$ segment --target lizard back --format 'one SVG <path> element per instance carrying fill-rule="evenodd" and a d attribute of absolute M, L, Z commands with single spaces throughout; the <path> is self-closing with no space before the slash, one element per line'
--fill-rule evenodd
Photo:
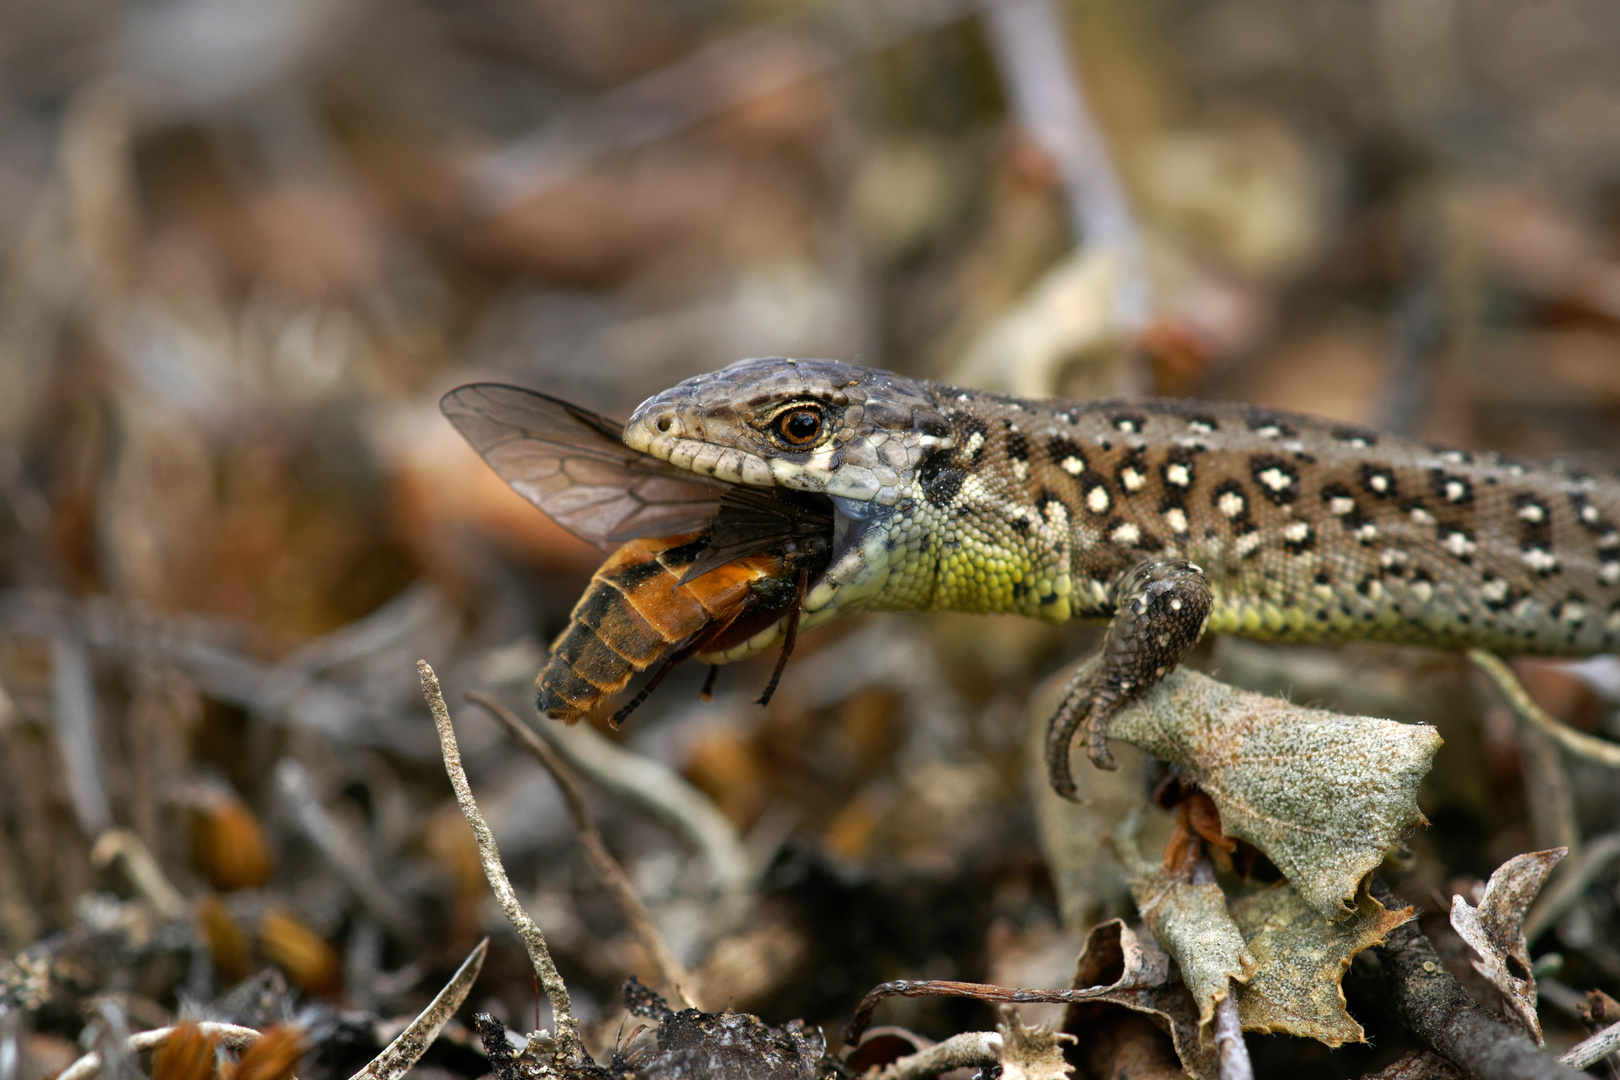
<path fill-rule="evenodd" d="M 942 592 L 928 605 L 991 611 L 1069 608 L 1053 615 L 1108 617 L 1110 587 L 1126 569 L 1151 556 L 1180 556 L 1203 567 L 1216 596 L 1208 629 L 1254 637 L 1311 640 L 1361 638 L 1485 647 L 1513 653 L 1585 654 L 1614 648 L 1620 636 L 1620 482 L 1562 462 L 1520 462 L 1496 453 L 1451 450 L 1354 427 L 1249 406 L 1176 399 L 1075 404 L 1018 400 L 931 384 L 955 435 L 954 448 L 920 485 L 930 515 L 937 515 Z M 1065 568 L 1069 576 L 1066 604 L 1053 571 Z M 981 575 L 979 569 L 1000 560 L 1009 573 Z"/>

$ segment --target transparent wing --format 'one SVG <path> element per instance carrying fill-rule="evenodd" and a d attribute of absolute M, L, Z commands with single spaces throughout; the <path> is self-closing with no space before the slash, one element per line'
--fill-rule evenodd
<path fill-rule="evenodd" d="M 622 425 L 585 409 L 534 391 L 496 383 L 477 383 L 451 390 L 440 401 L 442 412 L 503 480 L 569 532 L 602 548 L 635 537 L 679 535 L 704 529 L 719 512 L 721 496 L 728 484 L 699 477 L 625 447 L 620 440 Z"/>

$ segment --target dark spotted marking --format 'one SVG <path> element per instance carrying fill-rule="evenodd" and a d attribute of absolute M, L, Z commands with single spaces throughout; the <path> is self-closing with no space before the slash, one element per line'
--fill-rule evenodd
<path fill-rule="evenodd" d="M 1047 441 L 1047 450 L 1050 460 L 1055 464 L 1060 466 L 1064 460 L 1071 457 L 1078 459 L 1084 468 L 1086 461 L 1085 455 L 1079 444 L 1066 436 L 1060 435 L 1054 435 Z"/>
<path fill-rule="evenodd" d="M 1359 474 L 1361 484 L 1364 490 L 1380 499 L 1392 498 L 1398 496 L 1398 485 L 1396 477 L 1392 471 L 1365 462 L 1360 465 Z"/>
<path fill-rule="evenodd" d="M 1146 428 L 1146 418 L 1140 414 L 1126 413 L 1117 413 L 1109 416 L 1109 422 L 1115 430 L 1125 433 L 1142 433 Z"/>
<path fill-rule="evenodd" d="M 1195 462 L 1197 455 L 1188 448 L 1176 446 L 1171 448 L 1160 468 L 1161 479 L 1167 491 L 1189 491 L 1196 482 L 1196 473 Z"/>
<path fill-rule="evenodd" d="M 1142 491 L 1147 485 L 1150 473 L 1145 461 L 1145 449 L 1137 448 L 1125 453 L 1115 470 L 1115 478 L 1120 490 L 1128 496 Z"/>
<path fill-rule="evenodd" d="M 1292 426 L 1275 417 L 1263 414 L 1250 417 L 1247 422 L 1248 429 L 1269 438 L 1296 438 L 1298 433 Z"/>
<path fill-rule="evenodd" d="M 958 444 L 967 465 L 976 465 L 981 459 L 988 444 L 988 426 L 983 420 L 973 417 L 964 417 L 961 422 L 963 431 Z M 979 436 L 978 445 L 970 451 L 966 449 L 974 442 L 974 435 Z"/>
<path fill-rule="evenodd" d="M 1185 418 L 1189 428 L 1200 434 L 1212 433 L 1219 430 L 1219 424 L 1216 418 L 1207 414 L 1195 414 L 1188 414 Z"/>
<path fill-rule="evenodd" d="M 951 506 L 956 500 L 967 475 L 966 470 L 957 466 L 954 462 L 951 453 L 937 452 L 922 462 L 918 471 L 918 478 L 923 490 L 924 496 L 931 505 L 941 508 Z"/>
<path fill-rule="evenodd" d="M 1431 485 L 1436 497 L 1449 504 L 1462 506 L 1470 504 L 1474 501 L 1473 484 L 1465 477 L 1448 473 L 1442 469 L 1436 468 L 1430 470 Z"/>
<path fill-rule="evenodd" d="M 1211 491 L 1211 505 L 1221 517 L 1236 523 L 1249 521 L 1251 512 L 1248 497 L 1242 484 L 1234 480 L 1226 480 Z"/>
<path fill-rule="evenodd" d="M 1369 430 L 1349 425 L 1338 425 L 1331 430 L 1331 436 L 1337 441 L 1364 448 L 1369 448 L 1376 445 L 1378 440 L 1378 434 Z"/>
<path fill-rule="evenodd" d="M 1021 432 L 1014 430 L 1009 430 L 1006 436 L 1006 454 L 1014 460 L 1028 462 L 1030 455 L 1030 450 L 1028 440 Z"/>
<path fill-rule="evenodd" d="M 1293 463 L 1277 455 L 1257 454 L 1250 458 L 1250 470 L 1256 486 L 1273 504 L 1280 506 L 1291 503 L 1297 498 L 1299 487 L 1299 470 Z"/>
<path fill-rule="evenodd" d="M 1577 520 L 1588 531 L 1601 536 L 1614 531 L 1614 527 L 1585 494 L 1576 492 L 1568 496 L 1569 502 Z"/>
<path fill-rule="evenodd" d="M 1541 498 L 1531 492 L 1520 492 L 1515 494 L 1512 501 L 1515 509 L 1515 517 L 1521 527 L 1521 547 L 1533 547 L 1550 548 L 1553 541 L 1553 526 L 1551 510 Z"/>

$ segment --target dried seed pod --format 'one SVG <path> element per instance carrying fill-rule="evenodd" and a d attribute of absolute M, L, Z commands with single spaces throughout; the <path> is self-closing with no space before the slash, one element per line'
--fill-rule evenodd
<path fill-rule="evenodd" d="M 335 997 L 341 989 L 341 963 L 338 954 L 328 943 L 289 912 L 273 910 L 261 917 L 258 930 L 258 945 L 262 955 L 280 968 L 292 984 L 316 996 Z"/>
<path fill-rule="evenodd" d="M 197 1023 L 188 1021 L 179 1025 L 152 1054 L 152 1080 L 212 1080 L 217 1039 L 203 1032 Z"/>
<path fill-rule="evenodd" d="M 208 946 L 216 969 L 226 982 L 234 983 L 252 974 L 253 960 L 250 940 L 217 895 L 208 894 L 198 902 L 195 911 L 196 928 Z"/>
<path fill-rule="evenodd" d="M 195 863 L 214 888 L 224 891 L 263 886 L 269 880 L 273 871 L 273 864 L 265 834 L 253 813 L 232 791 L 214 788 L 196 809 L 193 818 L 193 855 Z"/>
<path fill-rule="evenodd" d="M 303 1035 L 298 1029 L 287 1025 L 276 1025 L 265 1030 L 259 1040 L 243 1051 L 232 1074 L 222 1080 L 293 1080 L 297 1067 L 305 1052 Z"/>

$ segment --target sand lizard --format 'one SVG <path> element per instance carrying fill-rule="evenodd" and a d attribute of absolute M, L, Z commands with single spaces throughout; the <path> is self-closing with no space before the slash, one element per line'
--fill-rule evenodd
<path fill-rule="evenodd" d="M 832 562 L 810 586 L 801 617 L 808 628 L 850 610 L 943 610 L 1109 620 L 1101 663 L 1089 680 L 1072 682 L 1047 735 L 1047 765 L 1054 788 L 1073 796 L 1069 743 L 1084 730 L 1093 762 L 1110 767 L 1104 734 L 1108 715 L 1171 671 L 1205 630 L 1287 641 L 1377 640 L 1487 649 L 1506 654 L 1592 654 L 1620 645 L 1620 480 L 1557 461 L 1523 462 L 1492 452 L 1450 450 L 1357 427 L 1242 405 L 1179 399 L 1081 402 L 1022 400 L 829 360 L 750 359 L 684 382 L 642 403 L 623 432 L 625 444 L 686 470 L 721 480 L 819 493 L 831 499 L 836 521 Z M 735 650 L 739 655 L 771 646 L 782 633 L 778 625 Z"/>

